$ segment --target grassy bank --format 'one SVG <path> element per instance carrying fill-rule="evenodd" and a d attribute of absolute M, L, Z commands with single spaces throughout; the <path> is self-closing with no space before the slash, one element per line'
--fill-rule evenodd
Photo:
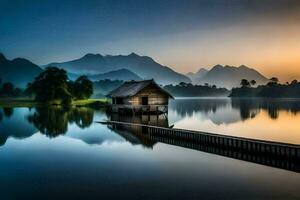
<path fill-rule="evenodd" d="M 57 101 L 53 101 L 48 103 L 38 102 L 32 99 L 24 98 L 0 98 L 0 107 L 29 107 L 42 106 L 57 105 L 61 105 L 61 102 Z M 108 105 L 110 102 L 110 100 L 106 98 L 102 98 L 100 99 L 92 99 L 80 100 L 76 100 L 72 101 L 71 106 L 82 107 L 103 107 L 108 106 Z"/>
<path fill-rule="evenodd" d="M 90 107 L 105 107 L 109 105 L 110 103 L 110 99 L 105 98 L 101 98 L 99 99 L 92 99 L 80 100 L 72 101 L 72 106 L 81 107 L 89 106 Z"/>
<path fill-rule="evenodd" d="M 0 98 L 0 107 L 29 107 L 42 106 L 43 104 L 44 103 L 37 102 L 32 99 L 20 98 Z"/>

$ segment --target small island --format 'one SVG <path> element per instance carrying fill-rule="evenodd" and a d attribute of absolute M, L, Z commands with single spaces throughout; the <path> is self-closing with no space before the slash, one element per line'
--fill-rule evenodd
<path fill-rule="evenodd" d="M 255 80 L 249 81 L 245 79 L 241 79 L 241 87 L 239 88 L 233 88 L 229 97 L 235 98 L 236 97 L 241 98 L 239 97 L 246 98 L 251 98 L 255 97 L 260 98 L 300 98 L 300 83 L 296 80 L 290 81 L 292 82 L 287 82 L 284 84 L 280 84 L 278 78 L 276 77 L 272 77 L 269 82 L 265 85 L 260 85 L 256 87 L 255 88 L 256 82 Z"/>

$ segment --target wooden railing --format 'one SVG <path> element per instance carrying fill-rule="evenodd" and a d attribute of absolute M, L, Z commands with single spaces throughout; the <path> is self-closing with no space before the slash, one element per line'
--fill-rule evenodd
<path fill-rule="evenodd" d="M 216 134 L 203 132 L 178 129 L 165 128 L 146 125 L 112 121 L 108 121 L 107 123 L 127 126 L 142 126 L 143 134 L 147 135 L 150 140 L 174 145 L 216 154 L 229 157 L 252 162 L 285 169 L 293 171 L 300 172 L 300 145 L 283 143 L 252 139 Z"/>

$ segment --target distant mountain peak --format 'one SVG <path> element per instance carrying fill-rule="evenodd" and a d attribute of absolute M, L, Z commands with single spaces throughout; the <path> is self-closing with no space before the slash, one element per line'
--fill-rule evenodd
<path fill-rule="evenodd" d="M 106 73 L 91 75 L 87 76 L 93 81 L 96 81 L 108 79 L 113 80 L 121 80 L 125 81 L 132 80 L 142 80 L 142 78 L 138 76 L 138 75 L 131 71 L 127 69 L 123 68 L 122 69 L 114 70 Z"/>
<path fill-rule="evenodd" d="M 192 82 L 189 78 L 181 74 L 176 72 L 168 67 L 160 64 L 155 61 L 150 57 L 146 56 L 141 56 L 135 53 L 132 53 L 128 55 L 111 55 L 103 56 L 99 54 L 87 54 L 81 58 L 65 62 L 59 63 L 55 63 L 55 66 L 62 68 L 66 70 L 70 73 L 81 74 L 101 74 L 109 72 L 113 70 L 118 70 L 124 68 L 130 70 L 143 79 L 149 79 L 154 78 L 158 83 L 163 84 L 176 84 L 182 82 Z M 44 66 L 45 67 L 51 65 L 52 63 Z"/>
<path fill-rule="evenodd" d="M 219 64 L 216 65 L 211 68 L 214 69 L 219 69 L 224 68 L 224 66 Z"/>
<path fill-rule="evenodd" d="M 0 54 L 0 62 L 2 62 L 7 61 L 6 57 L 1 53 Z"/>
<path fill-rule="evenodd" d="M 186 74 L 192 81 L 193 82 L 194 82 L 198 79 L 202 78 L 208 71 L 208 70 L 204 68 L 200 68 L 196 73 L 190 72 Z"/>
<path fill-rule="evenodd" d="M 141 57 L 139 55 L 133 52 L 131 53 L 127 56 L 134 57 Z"/>
<path fill-rule="evenodd" d="M 245 65 L 241 65 L 237 68 L 244 69 L 252 69 L 250 68 Z"/>
<path fill-rule="evenodd" d="M 203 73 L 207 72 L 208 70 L 204 68 L 200 68 L 196 73 L 196 74 Z"/>
<path fill-rule="evenodd" d="M 209 71 L 203 76 L 200 78 L 195 79 L 194 82 L 198 84 L 203 84 L 208 83 L 211 85 L 215 85 L 219 87 L 225 87 L 229 89 L 233 87 L 238 87 L 240 84 L 241 79 L 257 80 L 257 85 L 265 84 L 268 81 L 266 77 L 265 77 L 253 68 L 250 68 L 244 65 L 242 65 L 238 67 L 227 65 L 223 66 L 218 64 L 219 65 L 216 65 Z"/>
<path fill-rule="evenodd" d="M 3 82 L 12 82 L 15 86 L 20 87 L 25 87 L 27 83 L 32 81 L 35 77 L 43 71 L 41 68 L 28 60 L 23 58 L 16 58 L 12 60 L 7 60 L 4 55 L 0 53 L 0 75 L 2 79 Z"/>
<path fill-rule="evenodd" d="M 14 59 L 10 62 L 14 62 L 20 64 L 28 64 L 35 65 L 35 64 L 28 60 L 24 58 L 16 58 Z"/>
<path fill-rule="evenodd" d="M 89 59 L 100 58 L 104 57 L 100 54 L 87 53 L 87 54 L 82 57 L 82 59 Z"/>

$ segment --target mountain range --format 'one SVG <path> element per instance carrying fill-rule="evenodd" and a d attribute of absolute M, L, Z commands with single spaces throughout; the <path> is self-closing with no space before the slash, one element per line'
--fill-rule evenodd
<path fill-rule="evenodd" d="M 37 75 L 43 71 L 44 70 L 37 65 L 33 63 L 28 60 L 22 58 L 18 58 L 11 60 L 6 59 L 4 55 L 0 53 L 0 77 L 2 80 L 2 82 L 11 82 L 15 85 L 19 87 L 25 87 L 27 83 L 32 81 Z"/>
<path fill-rule="evenodd" d="M 190 72 L 185 75 L 187 76 L 193 81 L 191 82 L 195 82 L 195 80 L 199 79 L 205 76 L 206 74 L 209 70 L 208 70 L 204 68 L 200 68 L 196 73 Z"/>
<path fill-rule="evenodd" d="M 93 81 L 103 80 L 107 79 L 114 80 L 121 80 L 125 81 L 136 80 L 141 80 L 143 79 L 136 74 L 129 70 L 125 69 L 118 69 L 120 70 L 116 70 L 101 74 L 89 75 L 88 76 L 89 79 Z"/>
<path fill-rule="evenodd" d="M 225 65 L 227 66 L 217 65 L 213 67 L 212 66 L 211 70 L 201 69 L 196 73 L 188 73 L 187 76 L 189 76 L 194 84 L 203 84 L 207 83 L 210 85 L 215 85 L 218 87 L 224 87 L 228 89 L 230 89 L 234 87 L 239 87 L 242 79 L 255 80 L 257 84 L 258 85 L 262 85 L 268 83 L 268 79 L 260 73 L 257 71 L 244 65 L 238 66 L 240 67 L 231 66 Z"/>
<path fill-rule="evenodd" d="M 118 69 L 120 70 L 116 70 L 105 73 L 99 74 L 88 74 L 86 75 L 90 80 L 95 81 L 103 80 L 108 79 L 113 81 L 114 80 L 120 80 L 124 81 L 135 80 L 141 80 L 143 79 L 131 71 L 126 69 Z M 68 72 L 68 75 L 69 79 L 74 80 L 75 80 L 82 75 L 85 75 L 83 74 L 77 74 Z"/>
<path fill-rule="evenodd" d="M 177 84 L 181 82 L 185 82 L 190 83 L 191 81 L 188 77 L 182 74 L 176 72 L 170 68 L 162 65 L 158 63 L 151 58 L 147 56 L 140 56 L 134 53 L 127 55 L 109 55 L 103 56 L 100 54 L 90 54 L 90 53 L 78 59 L 59 63 L 57 62 L 46 65 L 43 67 L 50 66 L 54 66 L 62 68 L 72 73 L 81 74 L 95 74 L 111 72 L 113 70 L 127 69 L 134 73 L 143 79 L 150 79 L 154 78 L 159 84 Z"/>
<path fill-rule="evenodd" d="M 115 56 L 103 56 L 99 54 L 87 54 L 81 58 L 71 61 L 60 63 L 51 63 L 42 67 L 53 66 L 64 68 L 68 73 L 70 78 L 74 79 L 82 75 L 87 75 L 91 80 L 95 81 L 108 79 L 115 80 L 121 80 L 123 81 L 149 79 L 153 78 L 160 84 L 176 84 L 183 82 L 203 85 L 206 83 L 229 89 L 240 86 L 241 79 L 255 80 L 258 85 L 265 84 L 269 81 L 267 78 L 257 71 L 244 65 L 238 67 L 217 65 L 208 70 L 204 68 L 199 69 L 196 73 L 190 73 L 183 75 L 174 71 L 168 67 L 161 65 L 153 60 L 152 58 L 145 56 L 141 56 L 133 53 L 126 56 L 121 55 Z M 9 61 L 4 55 L 0 53 L 0 77 L 3 82 L 11 82 L 20 87 L 25 87 L 27 83 L 32 81 L 37 75 L 43 71 L 42 68 L 26 59 L 18 58 Z"/>

